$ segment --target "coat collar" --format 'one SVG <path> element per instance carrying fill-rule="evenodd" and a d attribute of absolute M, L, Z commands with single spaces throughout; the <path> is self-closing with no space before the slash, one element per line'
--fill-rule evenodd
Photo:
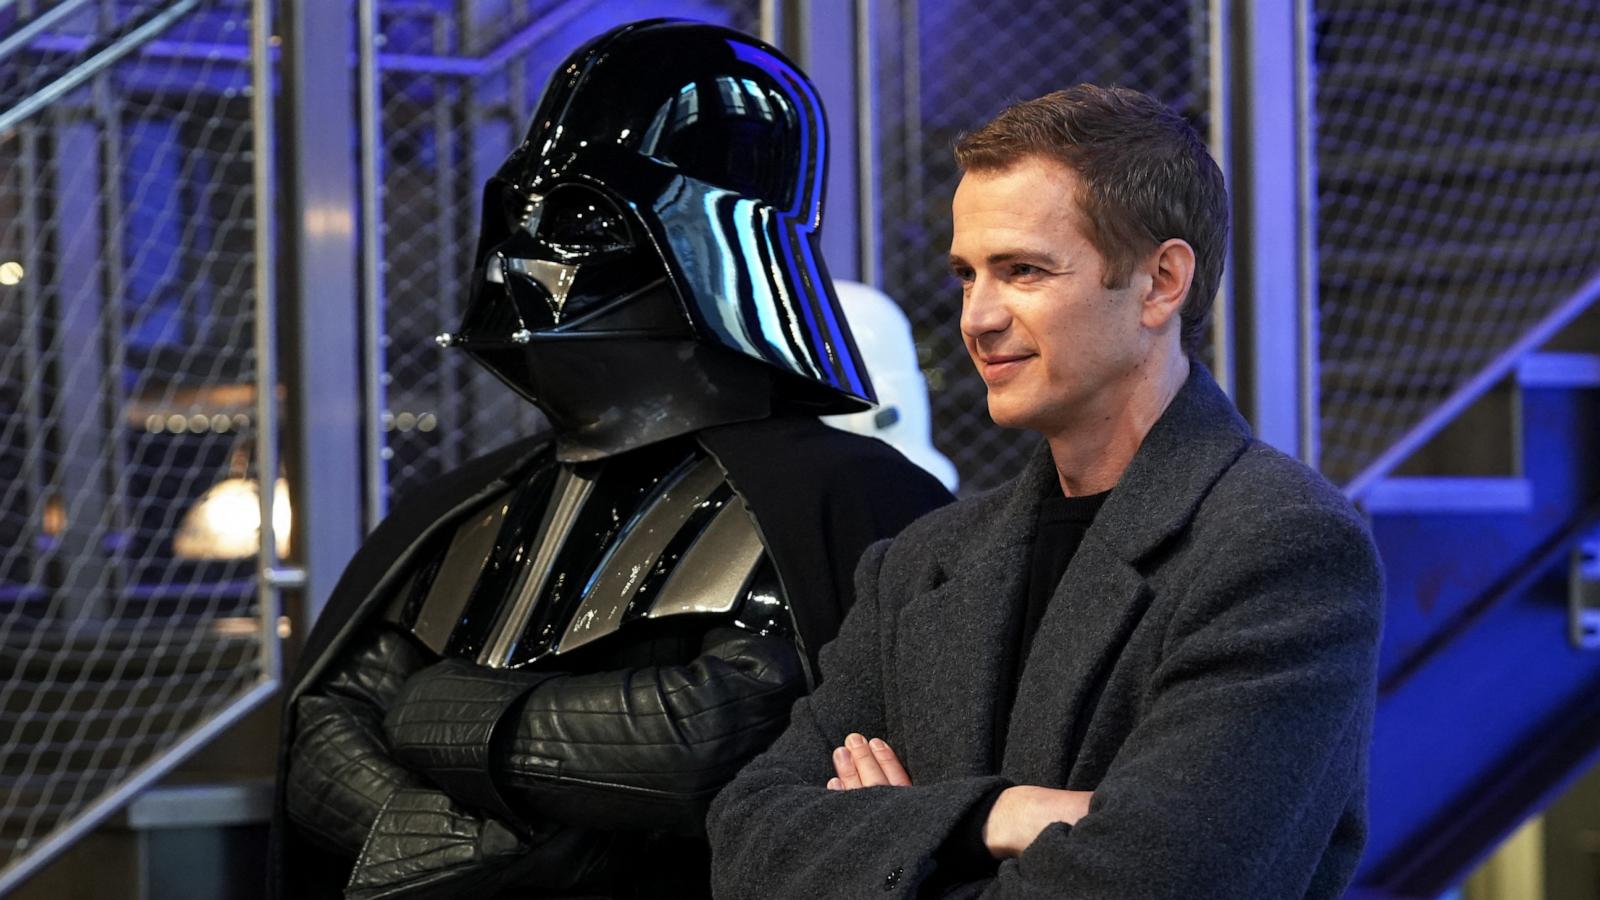
<path fill-rule="evenodd" d="M 1211 486 L 1244 451 L 1251 440 L 1251 430 L 1202 363 L 1192 360 L 1189 378 L 1146 437 L 1096 519 L 1093 530 L 1125 562 L 1136 564 L 1188 525 Z"/>
<path fill-rule="evenodd" d="M 1189 377 L 1145 438 L 1097 516 L 1091 532 L 1125 562 L 1136 564 L 1187 525 L 1211 486 L 1244 450 L 1251 439 L 1251 430 L 1203 364 L 1192 360 Z M 1049 492 L 1059 490 L 1057 475 L 1048 445 L 1040 440 L 1024 468 L 1010 484 L 996 490 L 997 517 L 989 540 L 968 548 L 964 562 L 970 565 L 1007 548 L 1032 544 L 1039 507 Z"/>

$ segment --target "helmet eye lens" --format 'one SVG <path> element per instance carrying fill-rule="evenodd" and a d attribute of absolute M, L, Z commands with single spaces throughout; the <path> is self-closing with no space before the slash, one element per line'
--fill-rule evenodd
<path fill-rule="evenodd" d="M 501 209 L 508 229 L 507 237 L 495 247 L 481 274 L 482 281 L 496 286 L 517 318 L 518 328 L 533 334 L 560 327 L 614 301 L 632 296 L 667 275 L 655 253 L 641 254 L 635 236 L 639 227 L 631 211 L 604 191 L 584 183 L 570 182 L 554 185 L 545 193 L 532 193 L 505 183 L 500 192 Z"/>
<path fill-rule="evenodd" d="M 569 263 L 587 262 L 631 252 L 635 245 L 627 215 L 614 201 L 598 190 L 580 184 L 565 184 L 557 187 L 546 196 L 530 198 L 521 211 L 515 226 L 525 233 L 531 233 L 537 246 L 546 252 L 540 256 Z"/>

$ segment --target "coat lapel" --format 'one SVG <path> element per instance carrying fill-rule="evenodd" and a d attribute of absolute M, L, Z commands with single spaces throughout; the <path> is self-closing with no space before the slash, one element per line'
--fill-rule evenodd
<path fill-rule="evenodd" d="M 1001 680 L 1010 669 L 1011 630 L 1025 602 L 1029 553 L 1044 487 L 1055 482 L 1055 472 L 1043 444 L 1020 476 L 1009 485 L 996 490 L 960 534 L 952 534 L 944 552 L 929 548 L 936 568 L 933 577 L 903 606 L 896 627 L 895 684 L 887 695 L 898 698 L 900 708 L 891 711 L 891 725 L 897 731 L 912 778 L 943 779 L 994 773 L 999 765 L 992 752 Z"/>
<path fill-rule="evenodd" d="M 1065 785 L 1086 738 L 1094 727 L 1097 701 L 1114 665 L 1153 598 L 1142 572 L 1152 554 L 1186 527 L 1211 486 L 1248 446 L 1249 429 L 1202 365 L 1193 362 L 1190 378 L 1149 433 L 1090 528 L 1051 599 L 1024 667 L 1010 721 L 1002 772 L 1022 784 Z"/>
<path fill-rule="evenodd" d="M 1066 786 L 1065 779 L 1080 750 L 1098 698 L 1117 656 L 1147 608 L 1151 593 L 1139 571 L 1099 544 L 1086 539 L 1072 560 L 1047 609 L 1024 667 L 1009 725 L 1004 763 L 1000 771 L 1019 783 Z"/>

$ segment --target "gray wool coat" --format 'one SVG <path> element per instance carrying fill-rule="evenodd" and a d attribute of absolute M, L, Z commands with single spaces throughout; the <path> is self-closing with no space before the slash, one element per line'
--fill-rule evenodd
<path fill-rule="evenodd" d="M 838 638 L 821 652 L 822 686 L 796 705 L 788 731 L 719 795 L 709 815 L 715 896 L 723 899 L 914 897 L 937 865 L 936 854 L 970 807 L 1001 781 L 1094 791 L 1089 814 L 1075 826 L 1051 825 L 1018 859 L 1002 862 L 995 877 L 955 888 L 951 896 L 1023 898 L 1333 898 L 1347 885 L 1365 839 L 1366 756 L 1374 705 L 1382 573 L 1365 523 L 1337 490 L 1307 468 L 1258 441 L 1200 365 L 1148 435 L 1082 542 L 1052 599 L 1021 672 L 1002 758 L 994 758 L 993 737 L 1013 618 L 1024 609 L 1030 547 L 1040 500 L 1058 486 L 1048 449 L 1041 445 L 1017 480 L 927 515 L 894 539 L 869 548 L 857 569 L 857 598 Z M 914 785 L 829 792 L 830 752 L 853 730 L 887 739 L 907 766 Z"/>

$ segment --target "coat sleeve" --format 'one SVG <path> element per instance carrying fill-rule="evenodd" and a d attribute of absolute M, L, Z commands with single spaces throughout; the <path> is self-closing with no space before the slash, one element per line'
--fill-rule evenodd
<path fill-rule="evenodd" d="M 1017 860 L 1005 862 L 982 895 L 991 898 L 1214 898 L 1306 896 L 1341 817 L 1364 801 L 1365 758 L 1374 702 L 1381 577 L 1371 539 L 1353 514 L 1305 505 L 1275 511 L 1240 529 L 1196 578 L 1168 630 L 1163 658 L 1154 672 L 1142 716 L 1095 789 L 1089 814 L 1073 827 L 1049 827 Z"/>
<path fill-rule="evenodd" d="M 754 759 L 714 801 L 707 822 L 713 850 L 713 890 L 718 898 L 907 897 L 925 876 L 935 854 L 969 807 L 1001 781 L 997 776 L 906 787 L 829 791 L 824 786 L 833 773 L 829 756 L 849 732 L 887 734 L 883 702 L 885 658 L 878 602 L 880 574 L 888 541 L 870 546 L 856 571 L 856 597 L 837 638 L 821 652 L 821 686 L 794 705 L 789 727 L 767 752 Z"/>

